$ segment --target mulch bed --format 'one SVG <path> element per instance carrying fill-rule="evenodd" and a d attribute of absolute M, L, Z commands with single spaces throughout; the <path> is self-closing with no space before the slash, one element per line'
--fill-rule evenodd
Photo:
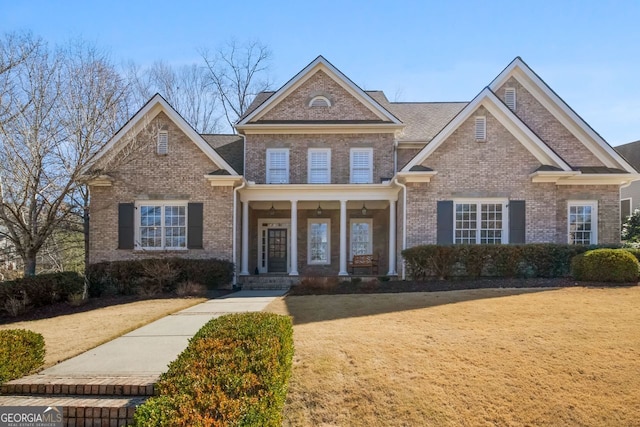
<path fill-rule="evenodd" d="M 355 294 L 415 292 L 429 292 L 476 289 L 497 288 L 547 288 L 588 286 L 593 287 L 636 286 L 638 283 L 616 283 L 580 282 L 570 278 L 489 278 L 442 280 L 408 281 L 397 280 L 384 282 L 374 278 L 368 281 L 364 280 L 358 283 L 350 281 L 344 281 L 336 284 L 324 283 L 319 280 L 309 284 L 300 284 L 291 288 L 289 295 Z"/>

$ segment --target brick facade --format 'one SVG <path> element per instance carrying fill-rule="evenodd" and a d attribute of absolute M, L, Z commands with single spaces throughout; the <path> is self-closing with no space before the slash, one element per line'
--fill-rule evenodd
<path fill-rule="evenodd" d="M 378 134 L 302 134 L 256 135 L 252 134 L 247 136 L 246 162 L 248 166 L 245 175 L 247 180 L 265 184 L 266 178 L 266 149 L 271 148 L 289 148 L 289 183 L 296 184 L 308 183 L 308 148 L 331 148 L 331 183 L 336 184 L 345 184 L 350 182 L 350 148 L 373 148 L 373 183 L 380 183 L 382 179 L 390 179 L 394 174 L 393 144 L 394 144 L 393 134 L 387 133 Z"/>
<path fill-rule="evenodd" d="M 603 166 L 602 162 L 592 153 L 566 128 L 529 92 L 515 79 L 511 76 L 495 93 L 503 102 L 505 98 L 505 87 L 515 88 L 516 96 L 516 105 L 515 114 L 561 157 L 571 166 Z"/>
<path fill-rule="evenodd" d="M 355 98 L 324 72 L 319 70 L 300 86 L 265 114 L 259 121 L 283 120 L 290 121 L 315 121 L 330 120 L 353 121 L 380 121 L 379 117 Z M 331 107 L 309 107 L 309 103 L 312 98 L 319 95 L 328 98 L 331 102 Z"/>
<path fill-rule="evenodd" d="M 422 164 L 439 172 L 429 183 L 409 183 L 407 197 L 407 221 L 408 247 L 420 244 L 436 244 L 437 224 L 437 200 L 499 198 L 526 201 L 526 243 L 554 242 L 567 243 L 567 200 L 597 200 L 599 204 L 599 243 L 615 243 L 620 241 L 618 186 L 557 186 L 553 183 L 533 183 L 529 176 L 541 163 L 489 113 L 482 106 L 468 119 L 437 149 Z M 474 119 L 476 115 L 487 116 L 487 142 L 476 142 L 474 136 Z"/>
<path fill-rule="evenodd" d="M 233 191 L 232 187 L 212 187 L 203 176 L 219 168 L 163 113 L 160 113 L 149 125 L 150 129 L 165 128 L 169 135 L 169 153 L 165 155 L 156 155 L 156 140 L 152 137 L 142 136 L 134 143 L 140 146 L 124 158 L 114 168 L 105 171 L 115 179 L 111 187 L 91 187 L 90 222 L 90 262 L 132 259 L 137 257 L 164 256 L 183 256 L 197 258 L 215 257 L 228 260 L 232 260 L 232 227 Z M 118 203 L 132 203 L 140 199 L 157 200 L 180 200 L 203 203 L 204 250 L 171 251 L 139 251 L 118 249 Z"/>

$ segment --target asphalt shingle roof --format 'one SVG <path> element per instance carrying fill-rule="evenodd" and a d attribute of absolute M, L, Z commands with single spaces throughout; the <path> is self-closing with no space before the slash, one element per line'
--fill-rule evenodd
<path fill-rule="evenodd" d="M 640 140 L 637 141 L 618 146 L 613 148 L 623 157 L 638 171 L 640 171 Z"/>
<path fill-rule="evenodd" d="M 237 173 L 242 175 L 244 172 L 244 142 L 242 137 L 238 135 L 222 134 L 203 134 L 202 137 Z"/>

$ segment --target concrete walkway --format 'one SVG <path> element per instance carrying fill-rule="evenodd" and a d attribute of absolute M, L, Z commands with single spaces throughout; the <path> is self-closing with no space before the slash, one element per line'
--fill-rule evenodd
<path fill-rule="evenodd" d="M 249 291 L 245 290 L 207 301 L 158 320 L 45 370 L 37 375 L 61 377 L 79 377 L 158 376 L 167 370 L 167 366 L 187 347 L 189 339 L 205 324 L 213 318 L 229 313 L 261 311 L 276 298 L 285 294 L 285 290 L 261 290 Z"/>

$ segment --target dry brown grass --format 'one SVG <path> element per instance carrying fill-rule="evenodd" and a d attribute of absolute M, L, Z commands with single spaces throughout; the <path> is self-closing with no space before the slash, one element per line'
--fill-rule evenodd
<path fill-rule="evenodd" d="M 274 302 L 267 310 L 293 316 L 295 344 L 294 369 L 285 411 L 286 425 L 305 426 L 623 426 L 640 425 L 640 287 L 626 288 L 570 288 L 555 290 L 480 290 L 425 293 L 288 297 Z"/>
<path fill-rule="evenodd" d="M 167 299 L 145 300 L 101 308 L 89 311 L 55 317 L 47 319 L 17 322 L 0 325 L 0 329 L 27 329 L 42 334 L 44 338 L 46 351 L 44 367 L 48 367 L 95 347 L 110 340 L 172 313 L 207 300 L 203 298 L 185 299 L 175 298 Z"/>

